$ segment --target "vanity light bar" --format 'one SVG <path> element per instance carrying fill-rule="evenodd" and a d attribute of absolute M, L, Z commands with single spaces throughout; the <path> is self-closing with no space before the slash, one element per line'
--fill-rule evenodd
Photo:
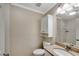
<path fill-rule="evenodd" d="M 73 15 L 77 13 L 78 12 L 74 12 L 76 11 L 70 12 L 73 10 L 73 5 L 75 7 L 79 7 L 79 3 L 74 3 L 76 4 L 64 4 L 64 5 L 61 9 L 61 7 L 58 8 L 57 13 L 58 14 L 66 14 L 64 13 L 69 12 L 71 13 L 67 13 L 70 15 Z"/>
<path fill-rule="evenodd" d="M 73 10 L 73 7 L 69 7 L 71 8 L 67 8 L 66 11 L 70 11 Z"/>
<path fill-rule="evenodd" d="M 60 12 L 60 14 L 64 14 L 66 12 L 64 10 Z"/>
<path fill-rule="evenodd" d="M 64 4 L 64 6 L 62 7 L 64 10 L 70 7 L 72 7 L 68 4 Z"/>
<path fill-rule="evenodd" d="M 77 4 L 75 4 L 74 7 L 79 7 L 79 3 Z"/>

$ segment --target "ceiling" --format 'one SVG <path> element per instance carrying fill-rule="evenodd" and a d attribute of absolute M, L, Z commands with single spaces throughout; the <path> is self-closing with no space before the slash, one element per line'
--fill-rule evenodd
<path fill-rule="evenodd" d="M 65 4 L 61 7 L 58 8 L 57 16 L 61 19 L 66 20 L 72 20 L 78 18 L 79 18 L 79 3 L 67 3 Z M 72 14 L 69 14 L 73 12 L 76 12 Z M 66 12 L 63 12 L 64 11 Z"/>
<path fill-rule="evenodd" d="M 56 3 L 15 3 L 11 4 L 13 5 L 27 9 L 41 14 L 45 14 L 46 13 L 56 5 Z"/>

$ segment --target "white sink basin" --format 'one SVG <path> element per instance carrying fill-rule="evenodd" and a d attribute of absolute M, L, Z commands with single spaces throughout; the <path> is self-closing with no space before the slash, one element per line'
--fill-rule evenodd
<path fill-rule="evenodd" d="M 74 55 L 68 52 L 64 49 L 59 48 L 55 48 L 54 50 L 53 48 L 54 53 L 59 56 L 72 56 Z"/>

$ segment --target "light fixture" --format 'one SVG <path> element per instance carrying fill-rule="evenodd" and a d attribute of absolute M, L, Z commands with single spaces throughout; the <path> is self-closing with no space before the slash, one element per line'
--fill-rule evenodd
<path fill-rule="evenodd" d="M 66 14 L 67 11 L 69 15 L 74 15 L 78 12 L 74 11 L 72 10 L 74 10 L 73 5 L 75 7 L 79 7 L 79 4 L 75 3 L 71 4 L 72 3 L 67 3 L 62 6 L 64 7 L 59 7 L 57 10 L 57 14 Z M 73 12 L 72 13 L 72 11 L 73 11 Z"/>
<path fill-rule="evenodd" d="M 73 6 L 75 7 L 79 7 L 79 3 L 78 3 Z"/>
<path fill-rule="evenodd" d="M 73 7 L 70 7 L 66 9 L 66 11 L 70 11 L 73 10 Z"/>
<path fill-rule="evenodd" d="M 75 15 L 76 14 L 75 10 L 74 12 L 69 13 L 69 15 Z"/>
<path fill-rule="evenodd" d="M 66 12 L 64 10 L 60 12 L 60 14 L 64 14 Z"/>
<path fill-rule="evenodd" d="M 64 4 L 63 8 L 64 10 L 71 7 L 69 4 Z"/>
<path fill-rule="evenodd" d="M 62 10 L 60 7 L 57 9 L 57 13 L 59 14 Z"/>
<path fill-rule="evenodd" d="M 72 4 L 64 4 L 64 6 L 62 8 L 67 11 L 69 11 L 73 10 L 73 6 L 70 5 Z"/>
<path fill-rule="evenodd" d="M 65 9 L 64 11 L 63 9 L 59 7 L 57 10 L 57 14 L 64 14 L 65 13 Z"/>

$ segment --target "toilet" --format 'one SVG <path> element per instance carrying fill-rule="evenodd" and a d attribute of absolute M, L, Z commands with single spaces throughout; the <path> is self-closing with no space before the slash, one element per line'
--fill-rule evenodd
<path fill-rule="evenodd" d="M 45 54 L 45 50 L 43 49 L 37 49 L 33 51 L 33 55 L 36 56 L 44 56 Z M 45 41 L 43 41 L 43 48 L 50 45 L 51 44 Z"/>
<path fill-rule="evenodd" d="M 43 49 L 37 49 L 33 51 L 33 55 L 36 56 L 44 56 L 45 54 L 45 50 Z"/>

